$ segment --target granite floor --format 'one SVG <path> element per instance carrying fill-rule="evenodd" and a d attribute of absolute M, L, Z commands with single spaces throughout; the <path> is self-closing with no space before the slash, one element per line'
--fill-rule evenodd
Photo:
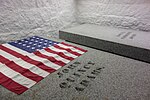
<path fill-rule="evenodd" d="M 0 96 L 1 100 L 150 100 L 150 64 L 123 57 L 105 52 L 82 46 L 78 45 L 78 46 L 88 50 L 88 52 L 76 59 L 57 71 L 51 74 L 41 81 L 22 94 L 20 95 L 13 93 L 1 86 L 0 87 Z M 60 41 L 62 40 L 58 40 L 56 41 Z"/>

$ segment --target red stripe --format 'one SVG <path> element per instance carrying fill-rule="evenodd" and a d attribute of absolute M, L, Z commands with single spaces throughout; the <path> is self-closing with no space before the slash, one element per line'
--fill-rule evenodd
<path fill-rule="evenodd" d="M 46 51 L 51 53 L 56 54 L 66 59 L 71 61 L 75 59 L 74 58 L 67 56 L 63 53 L 62 52 L 58 52 L 54 51 L 49 48 L 45 48 Z"/>
<path fill-rule="evenodd" d="M 45 54 L 41 54 L 38 50 L 37 52 L 34 52 L 34 54 L 42 58 L 45 58 L 54 63 L 60 66 L 65 66 L 66 64 L 64 62 L 57 60 L 53 57 L 44 55 Z"/>
<path fill-rule="evenodd" d="M 1 49 L 6 52 L 16 57 L 21 58 L 25 61 L 31 64 L 33 64 L 38 67 L 46 71 L 51 73 L 55 71 L 56 71 L 56 70 L 49 67 L 43 64 L 43 63 L 32 59 L 27 56 L 21 55 L 23 54 L 17 53 L 17 52 L 10 49 L 1 45 L 0 44 L 0 49 Z"/>
<path fill-rule="evenodd" d="M 67 46 L 73 47 L 81 51 L 86 52 L 88 51 L 81 48 L 68 44 L 67 44 L 63 42 L 60 43 Z"/>
<path fill-rule="evenodd" d="M 77 55 L 75 56 L 79 56 L 82 55 L 78 53 L 71 50 L 72 49 L 68 49 L 58 46 L 59 45 L 54 45 L 54 47 L 60 49 L 65 50 L 71 53 L 72 54 Z"/>
<path fill-rule="evenodd" d="M 7 60 L 7 59 L 0 55 L 0 62 L 4 64 L 11 62 Z"/>
<path fill-rule="evenodd" d="M 52 68 L 47 66 L 41 62 L 37 61 L 32 59 L 27 56 L 25 56 L 21 58 L 23 59 L 23 60 L 38 67 L 50 73 L 51 73 L 55 71 L 56 71 L 56 70 Z"/>
<path fill-rule="evenodd" d="M 10 49 L 4 46 L 0 45 L 0 49 L 4 50 L 2 51 L 6 51 L 6 52 L 19 58 L 22 58 L 24 56 L 22 54 L 18 53 L 17 52 Z"/>
<path fill-rule="evenodd" d="M 0 74 L 0 84 L 9 90 L 16 93 L 16 94 L 20 94 L 26 91 L 27 90 L 29 89 L 19 84 L 11 79 L 7 77 L 1 73 Z"/>
<path fill-rule="evenodd" d="M 25 69 L 25 68 L 23 68 L 15 63 L 16 63 L 5 58 L 5 57 L 3 57 L 0 55 L 0 62 L 6 65 L 7 67 L 11 68 L 13 70 L 23 75 L 24 76 L 30 79 L 35 81 L 38 82 L 44 78 L 30 71 L 29 69 Z M 1 60 L 2 58 L 3 60 Z M 4 60 L 5 60 L 5 61 Z M 3 61 L 4 61 L 4 62 Z"/>

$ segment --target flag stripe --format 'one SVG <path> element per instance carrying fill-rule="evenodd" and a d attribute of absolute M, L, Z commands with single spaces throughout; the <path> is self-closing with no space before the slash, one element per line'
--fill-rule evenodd
<path fill-rule="evenodd" d="M 72 49 L 68 49 L 58 46 L 59 45 L 54 45 L 54 47 L 61 50 L 65 50 L 69 52 L 74 55 L 78 56 L 82 55 L 78 53 L 71 50 Z"/>
<path fill-rule="evenodd" d="M 28 88 L 20 84 L 17 84 L 19 83 L 14 81 L 10 78 L 9 78 L 3 74 L 1 72 L 0 74 L 0 84 L 5 87 L 9 90 L 18 94 L 20 94 L 26 91 L 27 89 L 28 91 Z"/>
<path fill-rule="evenodd" d="M 56 70 L 62 67 L 44 58 L 42 58 L 37 56 L 33 53 L 30 55 L 29 56 L 30 58 L 37 61 L 44 63 L 45 65 L 50 67 Z"/>
<path fill-rule="evenodd" d="M 25 56 L 29 54 L 31 54 L 23 50 L 11 45 L 7 43 L 5 44 L 1 44 L 5 47 L 10 48 L 15 51 L 16 51 L 21 54 Z"/>
<path fill-rule="evenodd" d="M 46 71 L 51 73 L 57 70 L 54 69 L 50 67 L 52 66 L 49 66 L 51 65 L 47 66 L 43 63 L 39 61 L 34 60 L 27 56 L 25 55 L 31 55 L 31 53 L 25 52 L 25 51 L 10 45 L 11 44 L 3 44 L 4 47 L 8 47 L 9 49 L 6 49 L 10 51 L 10 49 L 14 50 L 16 50 L 18 53 L 19 54 L 21 55 L 22 53 L 22 56 L 20 56 L 23 60 L 29 63 L 33 64 Z M 15 59 L 14 55 L 13 57 L 12 55 L 13 58 L 11 59 Z M 26 56 L 23 56 L 24 55 Z"/>
<path fill-rule="evenodd" d="M 53 71 L 57 71 L 56 70 L 50 67 L 49 66 L 51 65 L 47 66 L 43 63 L 32 59 L 27 56 L 26 55 L 23 59 L 22 57 L 23 60 L 29 63 L 33 64 L 42 69 L 50 73 L 55 72 Z"/>
<path fill-rule="evenodd" d="M 18 65 L 24 68 L 28 69 L 32 72 L 39 75 L 39 76 L 46 77 L 49 73 L 43 70 L 38 67 L 36 67 L 36 66 L 25 61 L 20 59 L 21 58 L 16 58 L 16 57 L 4 51 L 0 50 L 1 55 L 6 58 L 10 60 L 10 59 L 16 63 Z"/>
<path fill-rule="evenodd" d="M 38 82 L 44 78 L 38 75 L 33 73 L 28 69 L 23 68 L 15 63 L 16 62 L 11 61 L 4 57 L 3 58 L 0 54 L 0 62 L 4 64 L 13 70 L 19 73 L 28 78 L 33 80 L 34 81 Z M 3 59 L 3 60 L 2 61 L 2 59 Z"/>
<path fill-rule="evenodd" d="M 64 53 L 55 51 L 50 49 L 51 48 L 46 48 L 43 50 L 45 50 L 50 53 L 56 54 L 66 59 L 71 61 L 75 59 L 74 58 L 66 55 Z"/>
<path fill-rule="evenodd" d="M 15 60 L 16 58 L 15 56 L 11 55 L 10 54 L 5 52 L 6 51 L 0 50 L 0 54 L 9 59 L 10 60 Z M 19 58 L 17 58 L 17 59 L 18 59 Z"/>
<path fill-rule="evenodd" d="M 58 60 L 60 60 L 65 63 L 69 63 L 71 61 L 69 60 L 68 60 L 56 54 L 48 52 L 47 51 L 43 49 L 44 50 L 40 50 L 39 52 L 44 55 L 51 56 Z"/>
<path fill-rule="evenodd" d="M 64 66 L 65 64 L 65 63 L 59 60 L 57 60 L 53 57 L 45 55 L 44 55 L 38 51 L 36 52 L 34 52 L 34 54 L 42 58 L 48 59 L 50 61 L 60 66 Z"/>
<path fill-rule="evenodd" d="M 61 52 L 66 55 L 73 58 L 77 58 L 78 56 L 75 55 L 70 53 L 71 52 L 67 52 L 69 51 L 59 49 L 53 46 L 51 47 L 47 47 L 50 49 L 57 52 Z"/>
<path fill-rule="evenodd" d="M 68 44 L 67 44 L 63 42 L 60 43 L 67 46 L 73 47 L 84 52 L 86 52 L 88 51 L 81 48 Z"/>
<path fill-rule="evenodd" d="M 80 54 L 86 53 L 73 47 L 67 46 L 61 43 L 60 44 L 56 44 L 59 46 L 66 49 L 71 49 L 71 50 Z"/>
<path fill-rule="evenodd" d="M 0 72 L 9 78 L 10 78 L 14 81 L 28 88 L 29 88 L 35 84 L 36 84 L 36 82 L 27 78 L 28 77 L 25 77 L 19 73 L 11 69 L 5 65 L 1 63 L 0 64 Z"/>
<path fill-rule="evenodd" d="M 2 45 L 0 45 L 0 49 L 7 52 L 8 53 L 12 55 L 18 57 L 16 58 L 20 58 L 24 55 L 17 53 L 17 52 L 6 47 Z"/>

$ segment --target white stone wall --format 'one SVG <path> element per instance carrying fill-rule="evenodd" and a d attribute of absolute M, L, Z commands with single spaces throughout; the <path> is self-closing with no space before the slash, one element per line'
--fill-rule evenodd
<path fill-rule="evenodd" d="M 150 0 L 0 0 L 0 42 L 9 39 L 8 41 L 20 38 L 20 37 L 23 38 L 27 36 L 38 35 L 46 35 L 58 38 L 58 30 L 62 29 L 62 28 L 71 26 L 78 22 L 79 23 L 91 23 L 100 25 L 104 25 L 118 27 L 128 28 L 145 31 L 150 31 Z"/>
<path fill-rule="evenodd" d="M 75 16 L 75 10 L 76 4 L 74 0 L 0 0 L 0 41 L 7 40 L 7 39 L 12 40 L 22 37 L 33 35 L 47 35 L 58 38 L 58 30 L 62 28 L 70 26 L 70 25 L 76 21 Z"/>
<path fill-rule="evenodd" d="M 133 29 L 146 31 L 150 31 L 150 0 L 77 0 L 78 10 L 78 22 L 83 23 L 91 23 L 101 25 L 113 26 L 118 27 L 129 28 Z"/>

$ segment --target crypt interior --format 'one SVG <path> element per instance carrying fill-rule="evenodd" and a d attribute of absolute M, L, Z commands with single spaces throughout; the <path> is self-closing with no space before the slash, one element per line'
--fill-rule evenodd
<path fill-rule="evenodd" d="M 5 44 L 30 37 L 36 36 L 59 42 L 64 42 L 81 48 L 88 51 L 71 61 L 61 68 L 50 74 L 23 93 L 18 95 L 3 86 L 2 78 L 0 75 L 0 96 L 1 100 L 150 100 L 150 0 L 0 0 L 0 45 Z M 1 51 L 4 50 L 0 46 L 0 56 L 3 56 Z M 3 67 L 0 61 L 0 71 Z M 77 67 L 71 68 L 69 67 L 74 65 Z"/>

